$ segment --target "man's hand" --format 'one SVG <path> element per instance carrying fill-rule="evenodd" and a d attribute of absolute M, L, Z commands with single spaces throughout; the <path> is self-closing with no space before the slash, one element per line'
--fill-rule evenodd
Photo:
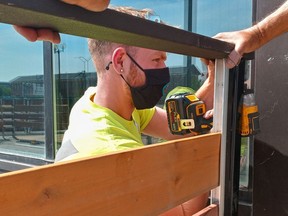
<path fill-rule="evenodd" d="M 195 94 L 195 95 L 205 103 L 208 110 L 213 108 L 214 92 L 214 79 L 215 69 L 215 65 L 214 61 L 210 60 L 201 59 L 202 62 L 207 65 L 208 72 L 207 77 L 203 84 L 197 91 Z"/>
<path fill-rule="evenodd" d="M 33 42 L 38 41 L 48 41 L 52 43 L 56 43 L 56 44 L 60 43 L 60 36 L 58 32 L 55 32 L 49 29 L 36 29 L 24 27 L 18 26 L 13 26 L 15 30 L 29 41 Z"/>
<path fill-rule="evenodd" d="M 84 8 L 91 11 L 97 12 L 104 11 L 108 6 L 110 2 L 110 0 L 61 0 L 64 2 L 70 4 L 76 5 Z"/>
<path fill-rule="evenodd" d="M 210 109 L 212 110 L 209 110 L 205 113 L 203 117 L 206 119 L 208 119 L 212 118 L 214 113 L 214 109 Z"/>
<path fill-rule="evenodd" d="M 231 43 L 235 44 L 234 50 L 231 52 L 226 60 L 226 65 L 228 68 L 232 68 L 238 65 L 243 55 L 243 54 L 251 52 L 255 50 L 260 47 L 260 37 L 257 36 L 261 34 L 255 25 L 253 27 L 243 30 L 232 32 L 226 32 L 220 33 L 214 36 L 213 38 L 214 38 Z"/>
<path fill-rule="evenodd" d="M 49 29 L 44 28 L 42 29 L 36 29 L 24 27 L 17 26 L 13 26 L 15 30 L 29 41 L 33 42 L 38 41 L 48 41 L 52 43 L 56 43 L 56 44 L 60 43 L 60 37 L 59 33 Z M 110 2 L 110 0 L 61 0 L 69 4 L 77 5 L 84 8 L 88 10 L 97 12 L 105 10 L 108 6 Z"/>

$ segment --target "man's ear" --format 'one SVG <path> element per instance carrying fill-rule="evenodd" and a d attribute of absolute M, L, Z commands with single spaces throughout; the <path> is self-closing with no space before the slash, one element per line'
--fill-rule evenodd
<path fill-rule="evenodd" d="M 123 47 L 119 47 L 115 49 L 112 55 L 112 65 L 114 69 L 117 73 L 122 74 L 123 72 L 123 62 L 126 57 L 126 51 Z"/>

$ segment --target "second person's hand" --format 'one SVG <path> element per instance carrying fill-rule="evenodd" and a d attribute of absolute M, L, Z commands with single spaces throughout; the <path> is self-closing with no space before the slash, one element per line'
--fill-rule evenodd
<path fill-rule="evenodd" d="M 33 42 L 38 41 L 48 41 L 52 43 L 58 44 L 61 41 L 59 33 L 54 31 L 50 29 L 44 28 L 37 29 L 19 26 L 13 26 L 15 30 L 29 41 Z M 105 10 L 108 6 L 110 2 L 110 0 L 60 0 L 66 3 L 79 6 L 91 11 L 99 12 Z"/>

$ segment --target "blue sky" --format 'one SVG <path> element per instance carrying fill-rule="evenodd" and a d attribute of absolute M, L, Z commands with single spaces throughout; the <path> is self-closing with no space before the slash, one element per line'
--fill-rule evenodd
<path fill-rule="evenodd" d="M 43 67 L 42 42 L 30 43 L 17 34 L 10 25 L 0 24 L 0 59 L 1 77 L 0 81 L 9 81 L 18 76 L 33 75 L 38 75 L 43 74 Z M 212 36 L 221 31 L 229 31 L 244 28 L 251 25 L 251 0 L 201 0 L 197 2 L 197 21 L 196 32 L 208 36 Z M 184 0 L 147 0 L 143 1 L 127 0 L 111 0 L 111 5 L 119 5 L 132 6 L 136 8 L 152 8 L 163 20 L 169 24 L 184 28 L 184 18 L 183 16 Z M 80 72 L 84 69 L 84 62 L 78 58 L 83 57 L 88 60 L 89 70 L 91 71 L 93 66 L 89 59 L 89 55 L 86 43 L 86 39 L 72 36 L 62 35 L 62 43 L 66 43 L 66 47 L 63 53 L 61 53 L 61 70 L 63 73 Z M 167 66 L 183 64 L 181 55 L 168 54 Z"/>
<path fill-rule="evenodd" d="M 26 75 L 28 70 L 30 74 L 42 74 L 43 68 L 42 43 L 40 42 L 34 43 L 30 43 L 23 39 L 21 36 L 14 32 L 12 26 L 4 24 L 0 24 L 0 33 L 1 31 L 0 40 L 0 63 L 1 77 L 0 81 L 7 81 L 12 79 L 16 76 Z"/>

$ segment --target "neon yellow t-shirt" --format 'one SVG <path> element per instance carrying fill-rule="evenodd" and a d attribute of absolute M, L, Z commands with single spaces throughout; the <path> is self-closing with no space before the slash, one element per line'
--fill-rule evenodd
<path fill-rule="evenodd" d="M 141 137 L 141 133 L 151 120 L 155 112 L 155 108 L 142 110 L 135 110 L 132 114 L 132 120 L 130 121 L 123 118 L 111 110 L 107 108 L 98 105 L 91 101 L 91 97 L 96 94 L 96 87 L 90 87 L 85 93 L 83 97 L 75 104 L 70 113 L 69 124 L 68 130 L 65 132 L 62 144 L 69 143 L 78 151 L 70 155 L 66 155 L 65 160 L 78 158 L 88 156 L 97 155 L 110 152 L 144 146 Z M 60 149 L 61 151 L 62 145 Z"/>

